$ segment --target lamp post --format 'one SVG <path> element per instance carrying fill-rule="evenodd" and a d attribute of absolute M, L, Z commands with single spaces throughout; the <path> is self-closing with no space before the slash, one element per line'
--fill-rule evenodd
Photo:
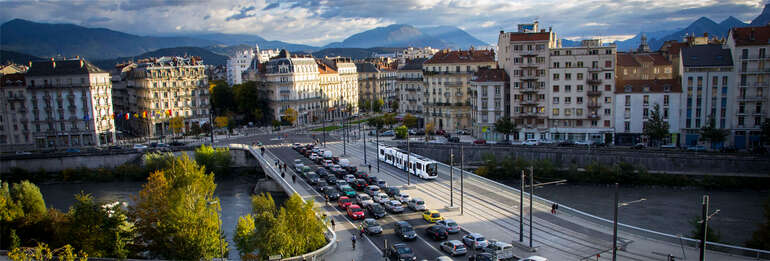
<path fill-rule="evenodd" d="M 450 172 L 450 207 L 453 207 L 453 158 L 454 160 L 453 148 L 450 148 L 450 160 L 449 164 Z"/>
<path fill-rule="evenodd" d="M 709 215 L 708 212 L 709 208 L 710 196 L 704 194 L 702 202 L 702 212 L 703 218 L 700 222 L 703 235 L 699 245 L 700 249 L 699 252 L 699 261 L 705 261 L 705 249 L 707 240 L 708 230 L 708 222 L 712 217 L 720 212 L 719 208 L 713 213 Z"/>
<path fill-rule="evenodd" d="M 322 134 L 323 146 L 325 149 L 326 141 L 326 137 L 325 124 L 328 111 L 326 102 L 324 98 L 324 94 L 323 90 L 320 91 L 321 97 L 321 101 L 323 105 L 323 110 L 322 129 Z"/>
<path fill-rule="evenodd" d="M 460 143 L 461 165 L 460 163 L 460 181 L 461 203 L 460 209 L 461 211 L 461 215 L 463 215 L 464 211 L 463 205 L 464 201 L 463 181 L 464 169 L 463 170 L 464 160 L 464 156 L 463 145 L 464 144 Z"/>
<path fill-rule="evenodd" d="M 519 238 L 519 242 L 523 242 L 523 196 L 523 192 L 525 188 L 525 174 L 524 170 L 521 170 L 521 177 L 520 198 L 520 204 L 519 208 L 520 210 L 519 217 L 520 221 Z"/>
<path fill-rule="evenodd" d="M 646 198 L 642 198 L 637 200 L 627 202 L 619 203 L 619 183 L 615 182 L 614 204 L 613 233 L 612 256 L 613 261 L 617 260 L 617 241 L 618 213 L 619 207 L 626 206 L 632 204 L 641 202 L 646 200 Z"/>
<path fill-rule="evenodd" d="M 406 135 L 407 147 L 407 165 L 406 163 L 407 169 L 407 182 L 408 180 L 407 186 L 411 186 L 410 177 L 411 176 L 409 170 L 410 172 L 409 165 L 411 153 L 410 152 L 409 133 L 407 129 Z"/>

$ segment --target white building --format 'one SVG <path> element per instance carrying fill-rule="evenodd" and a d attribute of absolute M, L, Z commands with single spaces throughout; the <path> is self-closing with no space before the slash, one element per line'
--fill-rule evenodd
<path fill-rule="evenodd" d="M 681 139 L 679 143 L 685 146 L 697 146 L 700 138 L 700 130 L 709 123 L 712 118 L 715 122 L 715 127 L 721 129 L 731 129 L 734 116 L 735 104 L 736 82 L 734 78 L 732 54 L 729 49 L 723 49 L 723 45 L 697 45 L 681 48 L 679 60 L 679 70 L 682 74 L 681 81 L 682 90 L 681 101 Z M 733 144 L 728 139 L 727 144 Z"/>
<path fill-rule="evenodd" d="M 510 117 L 510 82 L 507 73 L 502 69 L 480 68 L 474 75 L 470 81 L 471 95 L 471 118 L 473 121 L 473 128 L 472 132 L 473 136 L 490 141 L 496 141 L 505 140 L 505 135 L 497 132 L 494 127 L 495 122 L 504 117 Z"/>
<path fill-rule="evenodd" d="M 399 62 L 399 64 L 405 64 L 407 60 L 409 60 L 425 58 L 425 59 L 430 58 L 440 50 L 429 47 L 417 48 L 409 47 L 395 54 L 396 58 Z"/>
<path fill-rule="evenodd" d="M 11 74 L 3 76 L 0 91 L 0 144 L 3 148 L 24 149 L 60 149 L 64 148 L 107 145 L 115 142 L 115 129 L 112 103 L 110 74 L 82 59 L 73 59 L 32 62 L 26 74 Z"/>
<path fill-rule="evenodd" d="M 399 104 L 398 109 L 398 113 L 408 113 L 418 117 L 423 117 L 424 111 L 423 104 L 425 100 L 423 74 L 422 67 L 427 58 L 418 58 L 420 59 L 407 60 L 406 63 L 397 70 L 397 80 L 398 100 Z"/>
<path fill-rule="evenodd" d="M 643 135 L 645 122 L 650 118 L 656 105 L 659 106 L 659 110 L 662 119 L 669 124 L 669 131 L 670 135 L 662 142 L 665 144 L 674 143 L 676 145 L 680 128 L 680 97 L 682 92 L 680 82 L 675 79 L 653 79 L 651 80 L 618 80 L 616 85 L 614 94 L 616 102 L 614 108 L 616 112 L 614 115 L 615 127 L 615 145 L 621 145 L 626 146 L 649 142 L 649 138 Z"/>
<path fill-rule="evenodd" d="M 732 137 L 733 145 L 738 149 L 749 149 L 759 145 L 761 135 L 760 130 L 762 124 L 765 119 L 770 118 L 770 110 L 767 105 L 770 104 L 770 69 L 768 51 L 770 47 L 770 25 L 765 26 L 736 28 L 731 29 L 725 45 L 730 49 L 735 66 L 737 90 L 728 101 L 734 103 L 735 108 L 732 120 Z"/>
<path fill-rule="evenodd" d="M 600 39 L 594 40 L 583 40 L 580 47 L 549 48 L 549 88 L 537 97 L 531 97 L 540 101 L 544 96 L 549 103 L 547 107 L 548 129 L 545 138 L 557 141 L 576 141 L 591 140 L 595 142 L 609 144 L 613 142 L 613 94 L 615 83 L 615 59 L 616 49 L 615 45 L 603 46 Z M 529 94 L 523 93 L 520 97 L 515 97 L 513 101 L 529 102 Z"/>
<path fill-rule="evenodd" d="M 328 112 L 325 118 L 335 120 L 345 116 L 357 115 L 359 110 L 358 106 L 359 98 L 359 79 L 356 66 L 350 58 L 336 57 L 332 58 L 328 58 L 316 60 L 320 77 L 320 86 L 325 104 L 326 111 Z"/>
<path fill-rule="evenodd" d="M 235 56 L 230 57 L 227 61 L 227 83 L 230 85 L 240 84 L 243 82 L 242 78 L 242 74 L 250 65 L 255 56 L 255 50 L 251 49 L 247 49 L 236 52 Z"/>

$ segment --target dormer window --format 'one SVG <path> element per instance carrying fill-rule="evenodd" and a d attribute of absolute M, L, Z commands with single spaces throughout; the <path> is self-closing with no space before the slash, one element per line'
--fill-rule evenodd
<path fill-rule="evenodd" d="M 664 92 L 670 92 L 671 90 L 671 85 L 667 84 L 665 85 L 664 86 Z"/>
<path fill-rule="evenodd" d="M 627 85 L 625 86 L 624 87 L 624 92 L 628 93 L 632 92 L 632 87 L 631 85 Z"/>
<path fill-rule="evenodd" d="M 643 92 L 647 93 L 650 92 L 650 87 L 648 86 L 644 86 L 643 88 Z"/>

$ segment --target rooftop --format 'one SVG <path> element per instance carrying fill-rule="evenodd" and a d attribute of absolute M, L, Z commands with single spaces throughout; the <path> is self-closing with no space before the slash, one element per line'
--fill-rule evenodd
<path fill-rule="evenodd" d="M 674 79 L 659 79 L 655 80 L 619 80 L 616 82 L 615 93 L 663 93 L 667 92 L 672 93 L 681 93 L 681 81 Z M 626 91 L 626 87 L 630 87 L 629 91 Z"/>
<path fill-rule="evenodd" d="M 695 45 L 697 46 L 686 47 L 681 49 L 682 62 L 684 67 L 697 67 L 720 66 L 732 66 L 733 64 L 731 53 L 729 49 L 723 49 L 721 45 Z"/>
<path fill-rule="evenodd" d="M 500 69 L 480 68 L 474 75 L 472 82 L 508 82 L 509 80 L 508 75 L 504 69 Z"/>
<path fill-rule="evenodd" d="M 733 37 L 735 41 L 736 46 L 763 45 L 770 45 L 770 25 L 764 25 L 766 26 L 750 27 L 734 28 L 730 30 L 730 33 Z"/>
<path fill-rule="evenodd" d="M 374 73 L 379 72 L 379 70 L 373 63 L 367 62 L 359 62 L 355 63 L 357 70 L 357 72 L 362 73 Z"/>
<path fill-rule="evenodd" d="M 32 62 L 28 71 L 28 76 L 41 76 L 64 75 L 78 75 L 94 73 L 105 73 L 105 71 L 82 59 L 70 59 L 68 60 L 64 60 L 38 61 Z"/>
<path fill-rule="evenodd" d="M 427 58 L 419 58 L 415 59 L 407 60 L 405 64 L 398 70 L 422 70 L 422 65 L 429 59 Z"/>
<path fill-rule="evenodd" d="M 546 41 L 550 40 L 551 34 L 550 32 L 545 32 L 531 33 L 529 32 L 525 33 L 514 32 L 510 33 L 510 40 L 513 41 Z"/>
<path fill-rule="evenodd" d="M 617 62 L 619 66 L 641 66 L 642 63 L 651 63 L 654 65 L 671 65 L 671 62 L 664 56 L 660 53 L 655 52 L 651 53 L 638 53 L 618 52 L 617 55 L 618 62 Z"/>
<path fill-rule="evenodd" d="M 9 74 L 3 75 L 0 79 L 0 86 L 4 87 L 9 86 L 25 86 L 26 84 L 25 78 L 25 74 L 21 73 L 12 73 L 14 74 Z"/>
<path fill-rule="evenodd" d="M 477 50 L 471 49 L 469 50 L 459 50 L 455 51 L 443 50 L 433 55 L 433 57 L 424 62 L 426 64 L 454 63 L 481 63 L 486 62 L 495 63 L 495 55 L 493 50 Z"/>

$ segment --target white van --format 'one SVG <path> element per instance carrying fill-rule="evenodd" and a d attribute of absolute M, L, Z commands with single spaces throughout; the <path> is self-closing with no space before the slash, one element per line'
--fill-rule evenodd
<path fill-rule="evenodd" d="M 339 159 L 339 161 L 338 165 L 339 165 L 344 168 L 346 167 L 350 167 L 351 165 L 349 160 L 347 159 Z"/>
<path fill-rule="evenodd" d="M 332 151 L 328 150 L 324 151 L 322 156 L 326 159 L 329 159 L 333 157 Z"/>

